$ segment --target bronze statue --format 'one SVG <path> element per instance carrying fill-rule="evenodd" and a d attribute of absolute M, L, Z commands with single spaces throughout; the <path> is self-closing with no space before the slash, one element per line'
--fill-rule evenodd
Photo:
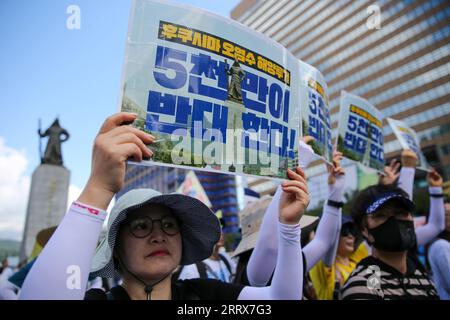
<path fill-rule="evenodd" d="M 69 138 L 69 133 L 64 129 L 60 127 L 58 117 L 49 128 L 43 133 L 39 127 L 38 133 L 41 139 L 48 136 L 48 141 L 45 152 L 44 156 L 43 158 L 41 154 L 41 164 L 63 165 L 61 149 L 61 142 L 66 142 Z"/>
<path fill-rule="evenodd" d="M 228 100 L 232 100 L 241 103 L 243 102 L 242 97 L 241 81 L 245 78 L 245 73 L 241 67 L 239 63 L 236 58 L 235 61 L 231 67 L 232 68 L 228 68 L 228 65 L 225 59 L 226 67 L 226 69 L 227 75 L 231 76 L 231 79 L 228 86 Z"/>

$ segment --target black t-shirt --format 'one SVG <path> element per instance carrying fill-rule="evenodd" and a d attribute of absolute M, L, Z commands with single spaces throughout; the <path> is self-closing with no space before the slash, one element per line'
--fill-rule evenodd
<path fill-rule="evenodd" d="M 243 285 L 226 283 L 213 279 L 190 279 L 186 280 L 179 280 L 172 283 L 172 300 L 237 300 L 238 297 L 244 286 Z M 86 292 L 85 296 L 85 300 L 131 300 L 124 287 L 118 286 L 113 288 L 112 288 L 108 295 L 102 289 L 91 289 Z"/>

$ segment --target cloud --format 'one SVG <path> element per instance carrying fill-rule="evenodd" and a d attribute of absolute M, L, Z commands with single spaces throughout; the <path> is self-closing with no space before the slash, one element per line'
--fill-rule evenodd
<path fill-rule="evenodd" d="M 70 185 L 69 188 L 67 205 L 67 209 L 69 208 L 73 201 L 77 200 L 77 199 L 81 193 L 82 189 L 74 185 Z"/>
<path fill-rule="evenodd" d="M 7 239 L 20 240 L 22 236 L 30 183 L 30 178 L 24 174 L 28 164 L 27 156 L 25 150 L 18 150 L 8 147 L 5 143 L 4 138 L 0 137 L 0 238 Z"/>
<path fill-rule="evenodd" d="M 24 150 L 17 150 L 7 146 L 3 137 L 0 137 L 0 239 L 9 239 L 21 241 L 23 234 L 24 224 L 25 226 L 26 210 L 28 201 L 31 178 L 25 174 L 28 164 L 27 155 Z M 68 206 L 75 200 L 76 200 L 81 192 L 80 188 L 74 185 L 70 185 L 68 193 Z"/>

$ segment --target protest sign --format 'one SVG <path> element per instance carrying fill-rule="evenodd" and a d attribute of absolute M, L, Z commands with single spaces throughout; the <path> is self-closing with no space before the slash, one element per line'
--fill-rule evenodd
<path fill-rule="evenodd" d="M 362 98 L 344 91 L 341 92 L 339 123 L 337 146 L 337 150 L 343 153 L 344 157 L 358 162 L 367 167 L 383 172 L 385 164 L 384 155 L 384 150 L 383 121 L 381 112 L 366 100 Z"/>
<path fill-rule="evenodd" d="M 422 151 L 421 150 L 419 141 L 416 132 L 412 129 L 403 121 L 397 120 L 391 118 L 387 118 L 388 122 L 401 145 L 402 149 L 410 149 L 415 152 L 418 158 L 417 169 L 425 171 L 429 171 L 430 167 Z"/>
<path fill-rule="evenodd" d="M 311 145 L 315 153 L 327 162 L 332 164 L 332 136 L 329 105 L 329 102 L 327 85 L 323 76 L 317 69 L 299 60 L 299 71 L 301 79 L 300 89 L 301 100 L 302 130 L 303 136 L 312 136 L 314 140 Z"/>
<path fill-rule="evenodd" d="M 153 160 L 142 163 L 187 167 L 204 170 L 236 173 L 278 178 L 285 178 L 287 169 L 297 162 L 298 139 L 301 131 L 300 117 L 298 60 L 284 48 L 269 38 L 238 23 L 189 6 L 169 4 L 151 0 L 134 0 L 130 17 L 122 84 L 121 110 L 138 113 L 138 118 L 133 125 L 156 136 L 156 142 L 150 146 L 154 152 Z"/>

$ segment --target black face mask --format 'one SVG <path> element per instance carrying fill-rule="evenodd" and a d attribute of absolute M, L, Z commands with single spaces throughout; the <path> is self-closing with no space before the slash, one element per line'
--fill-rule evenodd
<path fill-rule="evenodd" d="M 388 252 L 399 252 L 406 251 L 415 247 L 416 245 L 416 238 L 414 226 L 414 222 L 406 220 L 399 220 L 394 217 L 390 217 L 386 222 L 374 228 L 368 230 L 375 240 L 372 244 L 377 249 Z"/>

